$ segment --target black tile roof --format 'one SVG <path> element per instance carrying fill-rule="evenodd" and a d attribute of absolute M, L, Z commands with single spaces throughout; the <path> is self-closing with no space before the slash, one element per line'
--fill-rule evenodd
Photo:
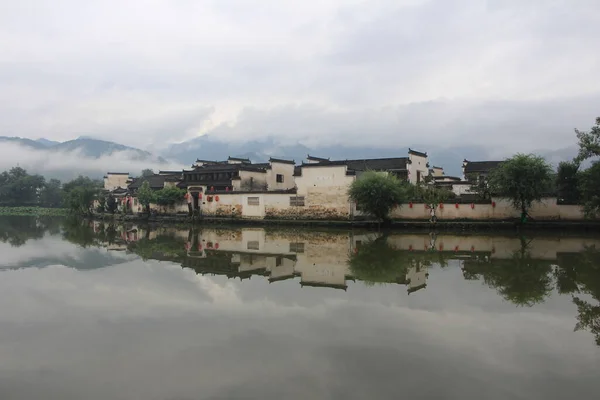
<path fill-rule="evenodd" d="M 254 165 L 252 164 L 246 164 L 214 164 L 199 166 L 194 166 L 192 170 L 184 170 L 183 172 L 184 174 L 189 173 L 201 172 L 205 171 L 210 172 L 227 172 L 243 170 L 245 171 L 266 172 L 266 168 L 259 164 Z"/>
<path fill-rule="evenodd" d="M 129 190 L 136 190 L 140 188 L 144 182 L 148 182 L 151 189 L 156 190 L 163 189 L 165 180 L 168 176 L 160 175 L 154 175 L 152 176 L 135 178 L 132 182 L 128 187 Z"/>
<path fill-rule="evenodd" d="M 275 162 L 289 164 L 295 165 L 295 161 L 293 160 L 287 160 L 275 158 L 270 157 L 269 162 Z"/>
<path fill-rule="evenodd" d="M 342 160 L 330 161 L 315 163 L 302 164 L 302 167 L 312 167 L 335 166 L 346 165 L 349 170 L 358 171 L 374 170 L 377 171 L 399 171 L 406 170 L 409 159 L 406 157 L 399 157 L 397 158 L 391 158 L 352 160 Z"/>
<path fill-rule="evenodd" d="M 127 172 L 107 172 L 107 175 L 129 175 L 129 173 Z"/>
<path fill-rule="evenodd" d="M 466 174 L 475 173 L 488 172 L 498 167 L 503 161 L 471 161 L 465 160 L 466 166 L 465 164 L 464 173 Z"/>
<path fill-rule="evenodd" d="M 246 163 L 251 163 L 251 160 L 249 158 L 245 158 L 233 157 L 229 156 L 231 157 L 228 157 L 228 160 L 234 161 L 238 161 Z"/>
<path fill-rule="evenodd" d="M 312 156 L 308 154 L 307 156 L 307 160 L 320 161 L 328 161 L 331 159 L 327 158 L 323 158 L 314 156 Z"/>
<path fill-rule="evenodd" d="M 411 154 L 416 155 L 422 157 L 427 157 L 427 153 L 420 152 L 409 148 L 409 149 L 408 153 Z"/>

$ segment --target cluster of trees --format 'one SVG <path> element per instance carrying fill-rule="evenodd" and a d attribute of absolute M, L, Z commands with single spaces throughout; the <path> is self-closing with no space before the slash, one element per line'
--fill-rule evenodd
<path fill-rule="evenodd" d="M 82 177 L 77 178 L 69 182 L 62 184 L 60 180 L 54 179 L 46 180 L 43 176 L 36 174 L 31 175 L 24 169 L 19 167 L 15 167 L 7 171 L 3 172 L 0 176 L 0 206 L 7 206 L 11 207 L 20 206 L 29 206 L 55 208 L 64 207 L 76 209 L 85 209 L 84 205 L 91 198 L 92 200 L 101 186 L 101 182 Z"/>
<path fill-rule="evenodd" d="M 597 159 L 600 155 L 600 116 L 595 124 L 589 132 L 575 130 L 579 143 L 579 154 L 574 160 L 560 163 L 556 172 L 544 158 L 533 154 L 517 154 L 503 162 L 486 177 L 468 177 L 472 182 L 471 190 L 482 198 L 488 200 L 494 195 L 509 198 L 514 208 L 520 211 L 524 222 L 534 202 L 539 201 L 546 195 L 553 193 L 563 202 L 582 204 L 586 215 L 595 219 L 600 213 L 600 163 Z M 349 191 L 349 197 L 365 211 L 379 220 L 386 221 L 393 207 L 411 201 L 421 201 L 432 206 L 435 211 L 435 204 L 451 198 L 453 194 L 445 190 L 436 188 L 427 183 L 415 186 L 401 181 L 393 175 L 374 172 L 367 172 L 352 184 Z M 582 162 L 595 158 L 590 167 L 582 169 Z"/>

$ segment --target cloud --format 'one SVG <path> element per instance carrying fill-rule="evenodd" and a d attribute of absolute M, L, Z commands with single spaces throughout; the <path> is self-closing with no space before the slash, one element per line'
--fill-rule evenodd
<path fill-rule="evenodd" d="M 514 148 L 531 150 L 541 137 L 551 148 L 558 148 L 574 127 L 587 128 L 596 117 L 600 83 L 596 78 L 600 65 L 595 39 L 600 36 L 600 4 L 593 0 L 568 1 L 440 0 L 323 0 L 318 2 L 265 0 L 253 5 L 239 0 L 215 1 L 131 1 L 127 2 L 62 0 L 52 7 L 30 0 L 15 2 L 3 1 L 0 16 L 0 109 L 0 134 L 63 140 L 86 134 L 138 147 L 153 148 L 218 130 L 228 141 L 255 138 L 271 133 L 290 141 L 300 135 L 315 143 L 367 140 L 383 147 L 393 138 L 417 134 L 431 142 L 449 143 L 475 141 L 501 146 L 500 138 Z"/>
<path fill-rule="evenodd" d="M 95 158 L 86 157 L 80 151 L 60 152 L 37 150 L 16 144 L 4 142 L 0 146 L 0 171 L 4 171 L 16 166 L 22 167 L 30 173 L 37 173 L 50 177 L 58 177 L 64 179 L 71 179 L 80 175 L 100 177 L 108 171 L 119 172 L 128 172 L 133 176 L 139 175 L 143 169 L 150 168 L 156 172 L 160 170 L 180 170 L 184 167 L 180 163 L 161 162 L 157 159 L 140 159 L 140 155 L 134 151 L 116 151 L 110 154 Z"/>

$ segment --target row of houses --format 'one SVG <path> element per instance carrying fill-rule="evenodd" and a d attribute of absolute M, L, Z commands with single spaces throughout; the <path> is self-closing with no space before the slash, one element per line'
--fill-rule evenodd
<path fill-rule="evenodd" d="M 442 167 L 430 166 L 427 153 L 409 149 L 405 157 L 366 159 L 335 160 L 308 155 L 305 161 L 298 165 L 292 160 L 271 158 L 265 163 L 253 163 L 247 158 L 230 157 L 223 161 L 197 160 L 190 168 L 179 171 L 161 171 L 151 176 L 131 178 L 128 173 L 110 172 L 104 177 L 104 188 L 115 196 L 131 198 L 131 203 L 127 205 L 134 211 L 140 210 L 134 195 L 144 182 L 148 182 L 151 189 L 158 190 L 169 187 L 176 187 L 187 191 L 186 202 L 168 211 L 175 212 L 187 212 L 195 210 L 225 214 L 242 213 L 243 206 L 260 205 L 261 199 L 270 195 L 269 201 L 276 205 L 278 212 L 289 207 L 307 207 L 311 215 L 298 215 L 299 210 L 295 208 L 288 209 L 298 216 L 342 217 L 354 214 L 347 193 L 351 183 L 367 171 L 386 172 L 413 184 L 428 182 L 452 191 L 458 195 L 468 193 L 471 184 L 465 178 L 474 174 L 485 175 L 500 162 L 477 162 L 463 161 L 463 177 L 446 176 Z M 218 199 L 219 195 L 225 208 L 209 204 Z M 256 216 L 264 216 L 269 212 L 264 206 Z"/>

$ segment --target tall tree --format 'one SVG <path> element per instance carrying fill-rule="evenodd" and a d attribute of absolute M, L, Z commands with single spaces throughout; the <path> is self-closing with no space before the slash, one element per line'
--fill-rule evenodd
<path fill-rule="evenodd" d="M 100 191 L 102 186 L 101 182 L 93 180 L 87 177 L 79 176 L 79 177 L 63 185 L 63 192 L 65 205 L 74 213 L 79 214 L 91 214 L 93 202 Z"/>
<path fill-rule="evenodd" d="M 576 160 L 580 162 L 592 157 L 596 156 L 600 156 L 600 117 L 597 117 L 595 123 L 592 127 L 589 132 L 580 131 L 577 129 L 575 129 L 576 134 L 579 141 L 579 153 Z"/>
<path fill-rule="evenodd" d="M 587 217 L 594 218 L 600 214 L 600 161 L 598 161 L 593 163 L 591 167 L 579 173 L 579 189 L 581 192 L 581 196 L 584 206 L 584 212 Z"/>
<path fill-rule="evenodd" d="M 574 160 L 570 162 L 560 162 L 558 168 L 556 176 L 556 186 L 558 198 L 563 201 L 571 203 L 578 202 L 581 196 L 579 186 L 579 170 L 580 164 Z"/>
<path fill-rule="evenodd" d="M 371 171 L 367 171 L 355 180 L 351 185 L 348 193 L 351 199 L 364 211 L 381 221 L 387 220 L 390 212 L 395 205 L 401 204 L 405 201 L 406 193 L 404 185 L 398 178 L 393 175 Z"/>
<path fill-rule="evenodd" d="M 137 192 L 137 196 L 140 203 L 145 209 L 146 213 L 150 213 L 150 203 L 155 200 L 155 194 L 151 188 L 148 181 L 145 181 L 140 187 Z"/>
<path fill-rule="evenodd" d="M 144 177 L 149 177 L 154 175 L 154 171 L 151 169 L 143 169 L 141 173 L 141 176 Z"/>
<path fill-rule="evenodd" d="M 522 213 L 522 219 L 526 216 L 533 203 L 542 199 L 543 195 L 549 191 L 552 183 L 552 168 L 542 157 L 531 154 L 518 154 L 508 159 L 491 172 L 489 176 L 490 184 L 493 192 L 510 198 L 512 205 Z"/>
<path fill-rule="evenodd" d="M 44 207 L 49 207 L 53 208 L 57 207 L 61 207 L 63 202 L 63 195 L 61 187 L 61 181 L 56 179 L 52 179 L 47 182 L 40 192 L 40 205 Z"/>

